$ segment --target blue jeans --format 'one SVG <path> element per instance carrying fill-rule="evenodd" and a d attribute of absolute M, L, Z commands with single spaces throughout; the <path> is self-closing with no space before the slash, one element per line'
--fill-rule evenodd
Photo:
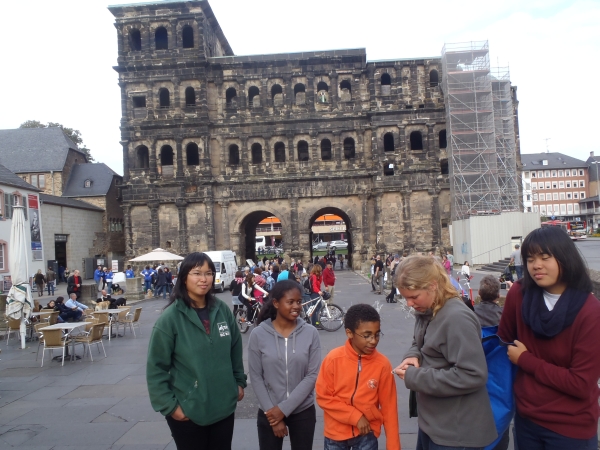
<path fill-rule="evenodd" d="M 514 419 L 516 432 L 515 436 L 519 449 L 530 450 L 560 450 L 564 449 L 575 450 L 596 450 L 598 443 L 598 436 L 596 435 L 590 439 L 579 439 L 569 438 L 554 432 L 516 414 Z"/>
<path fill-rule="evenodd" d="M 324 450 L 378 450 L 378 441 L 373 432 L 367 434 L 362 436 L 358 436 L 344 441 L 335 441 L 324 436 Z"/>
<path fill-rule="evenodd" d="M 417 441 L 416 450 L 464 450 L 468 449 L 473 450 L 481 450 L 485 447 L 454 447 L 439 445 L 433 442 L 429 436 L 421 430 L 419 428 L 418 435 L 418 439 Z"/>
<path fill-rule="evenodd" d="M 167 287 L 168 286 L 165 285 L 161 286 L 157 286 L 156 291 L 156 297 L 160 296 L 161 292 L 163 296 L 163 299 L 166 299 Z"/>
<path fill-rule="evenodd" d="M 521 265 L 515 265 L 515 269 L 517 277 L 517 280 L 522 279 L 523 275 L 523 266 Z"/>
<path fill-rule="evenodd" d="M 310 321 L 313 326 L 315 326 L 320 323 L 320 314 L 323 307 L 323 303 L 320 303 L 315 309 L 311 317 Z M 314 299 L 319 297 L 320 296 L 316 293 L 311 293 L 310 295 L 311 299 Z M 314 302 L 308 305 L 310 307 L 316 304 L 318 302 Z"/>
<path fill-rule="evenodd" d="M 145 280 L 145 293 L 152 288 L 152 280 Z"/>
<path fill-rule="evenodd" d="M 54 296 L 55 292 L 55 281 L 51 281 L 47 283 L 48 296 L 49 295 L 50 295 Z"/>

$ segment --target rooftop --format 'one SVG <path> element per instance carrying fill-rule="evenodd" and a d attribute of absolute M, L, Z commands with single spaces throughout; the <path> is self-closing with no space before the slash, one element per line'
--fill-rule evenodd
<path fill-rule="evenodd" d="M 555 169 L 578 168 L 583 168 L 587 167 L 586 163 L 582 160 L 577 159 L 557 152 L 551 153 L 521 154 L 521 159 L 523 166 L 523 170 L 540 170 Z M 545 160 L 548 164 L 543 164 Z"/>
<path fill-rule="evenodd" d="M 46 194 L 39 194 L 40 200 L 42 204 L 49 204 L 80 209 L 102 212 L 105 210 L 92 204 L 83 201 L 69 198 L 54 196 Z"/>
<path fill-rule="evenodd" d="M 79 152 L 78 148 L 64 133 L 61 128 L 53 127 L 49 128 L 25 128 L 0 130 L 0 163 L 15 173 L 47 172 L 52 171 L 62 171 L 70 149 L 74 150 Z M 83 158 L 85 161 L 85 154 L 80 152 Z"/>
<path fill-rule="evenodd" d="M 32 185 L 24 181 L 22 178 L 15 174 L 3 165 L 0 164 L 0 184 L 33 191 L 40 192 L 40 190 Z"/>
<path fill-rule="evenodd" d="M 73 167 L 69 179 L 66 184 L 66 188 L 63 191 L 63 197 L 75 197 L 98 196 L 103 196 L 107 194 L 111 186 L 114 176 L 120 176 L 104 163 L 88 163 L 84 164 L 78 164 Z M 89 182 L 89 187 L 86 187 L 86 182 Z"/>

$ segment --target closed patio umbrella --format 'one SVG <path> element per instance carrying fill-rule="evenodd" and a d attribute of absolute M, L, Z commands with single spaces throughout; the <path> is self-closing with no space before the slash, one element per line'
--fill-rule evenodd
<path fill-rule="evenodd" d="M 128 261 L 132 262 L 157 261 L 177 261 L 185 259 L 180 256 L 160 248 L 157 248 L 146 254 L 137 257 Z"/>
<path fill-rule="evenodd" d="M 14 206 L 12 219 L 11 234 L 9 246 L 9 269 L 11 274 L 12 286 L 8 294 L 6 314 L 11 318 L 21 320 L 20 331 L 22 348 L 25 349 L 26 325 L 26 321 L 29 317 L 31 313 L 32 301 L 31 289 L 29 283 L 28 251 L 23 206 Z"/>

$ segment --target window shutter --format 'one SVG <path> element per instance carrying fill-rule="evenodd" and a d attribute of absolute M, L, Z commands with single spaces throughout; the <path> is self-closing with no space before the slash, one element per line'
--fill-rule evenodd
<path fill-rule="evenodd" d="M 5 193 L 5 218 L 8 219 L 12 219 L 12 214 L 13 196 L 12 194 Z"/>

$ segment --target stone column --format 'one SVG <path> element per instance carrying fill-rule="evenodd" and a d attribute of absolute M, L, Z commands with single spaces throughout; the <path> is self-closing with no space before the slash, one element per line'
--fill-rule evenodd
<path fill-rule="evenodd" d="M 156 157 L 157 143 L 155 140 L 152 144 L 150 151 L 149 159 L 150 173 L 150 178 L 152 179 L 156 179 L 157 177 L 157 161 Z"/>
<path fill-rule="evenodd" d="M 266 172 L 268 173 L 272 173 L 273 169 L 274 157 L 273 158 L 271 147 L 270 140 L 272 136 L 270 135 L 263 135 L 263 137 L 265 144 L 264 150 L 265 152 L 265 158 L 267 165 Z"/>
<path fill-rule="evenodd" d="M 210 142 L 210 136 L 202 136 L 202 141 L 203 147 L 202 151 L 203 157 L 203 161 L 202 174 L 205 176 L 212 176 L 211 170 L 211 166 L 210 149 L 209 150 Z"/>
<path fill-rule="evenodd" d="M 382 200 L 383 194 L 379 192 L 375 196 L 375 225 L 377 241 L 377 252 L 381 254 L 385 249 L 384 239 L 383 232 L 382 207 Z"/>
<path fill-rule="evenodd" d="M 160 247 L 160 226 L 158 210 L 160 205 L 159 201 L 153 201 L 155 202 L 150 202 L 146 205 L 150 208 L 151 216 L 151 235 L 152 245 L 153 249 Z"/>
<path fill-rule="evenodd" d="M 224 249 L 230 249 L 231 247 L 230 235 L 229 224 L 229 216 L 228 214 L 229 200 L 222 200 L 219 204 L 221 208 L 222 212 L 223 234 L 223 245 Z"/>
<path fill-rule="evenodd" d="M 287 170 L 290 172 L 295 172 L 296 170 L 296 166 L 295 149 L 293 139 L 294 135 L 290 133 L 285 136 L 287 136 L 288 144 L 288 152 L 289 158 L 287 166 Z"/>
<path fill-rule="evenodd" d="M 184 199 L 178 198 L 175 203 L 177 207 L 178 211 L 179 227 L 178 231 L 179 241 L 179 249 L 180 253 L 184 254 L 188 254 L 188 244 L 187 221 L 187 206 L 188 202 Z"/>
<path fill-rule="evenodd" d="M 370 235 L 369 213 L 368 208 L 368 204 L 369 194 L 360 194 L 361 204 L 361 211 L 362 215 L 361 220 L 361 225 L 363 245 L 361 251 L 361 253 L 367 254 L 369 245 Z"/>
<path fill-rule="evenodd" d="M 207 241 L 209 250 L 216 250 L 215 238 L 214 217 L 214 201 L 211 199 L 205 201 L 206 226 L 207 237 Z"/>
<path fill-rule="evenodd" d="M 123 140 L 119 142 L 122 145 L 123 149 L 123 174 L 124 172 L 123 180 L 126 184 L 129 181 L 130 177 L 130 168 L 129 159 L 130 161 L 129 152 L 129 141 L 127 140 Z"/>
<path fill-rule="evenodd" d="M 412 233 L 411 214 L 410 199 L 411 195 L 411 191 L 401 192 L 402 200 L 402 213 L 404 232 L 403 236 L 405 241 L 403 242 L 404 250 L 410 252 L 413 250 L 412 239 L 411 240 Z"/>
<path fill-rule="evenodd" d="M 406 130 L 405 126 L 401 125 L 399 125 L 399 139 L 398 148 L 400 152 L 401 157 L 406 157 L 408 151 L 407 144 L 406 134 Z"/>
<path fill-rule="evenodd" d="M 427 123 L 428 131 L 427 135 L 426 140 L 423 147 L 426 154 L 429 159 L 430 155 L 435 155 L 435 153 L 436 149 L 434 145 L 435 139 L 434 129 L 435 123 Z"/>
<path fill-rule="evenodd" d="M 439 190 L 434 190 L 430 191 L 432 202 L 432 211 L 431 215 L 432 219 L 432 246 L 435 247 L 440 246 L 442 241 L 441 236 L 441 222 L 439 206 Z"/>
<path fill-rule="evenodd" d="M 177 136 L 175 137 L 176 141 L 176 163 L 177 161 L 176 176 L 178 178 L 183 178 L 184 176 L 183 165 L 183 157 L 182 140 L 183 140 L 181 136 Z"/>
<path fill-rule="evenodd" d="M 341 142 L 340 137 L 341 132 L 339 131 L 335 131 L 333 132 L 334 136 L 334 144 L 333 142 L 334 150 L 334 156 L 336 163 L 336 170 L 341 170 L 342 166 L 342 155 L 343 151 Z"/>
<path fill-rule="evenodd" d="M 298 214 L 298 198 L 294 196 L 290 196 L 289 198 L 291 210 L 290 214 L 291 230 L 291 238 L 292 242 L 291 249 L 294 253 L 295 252 L 299 251 L 299 237 Z"/>
<path fill-rule="evenodd" d="M 318 135 L 318 131 L 312 129 L 309 133 L 311 140 L 310 146 L 311 148 L 311 166 L 313 171 L 318 171 L 321 158 L 319 154 L 319 145 L 317 139 Z"/>
<path fill-rule="evenodd" d="M 241 136 L 241 149 L 240 147 L 241 157 L 242 172 L 245 176 L 249 174 L 249 154 L 248 156 L 249 151 L 247 146 L 248 144 L 248 137 L 246 136 Z"/>
<path fill-rule="evenodd" d="M 270 96 L 270 92 L 269 94 L 268 89 L 267 80 L 260 80 L 262 81 L 261 86 L 260 92 L 259 92 L 261 104 L 263 111 L 268 111 L 268 108 L 273 105 L 271 105 Z"/>
<path fill-rule="evenodd" d="M 331 78 L 331 83 L 330 100 L 332 108 L 332 109 L 336 109 L 338 106 L 339 96 L 338 77 L 337 73 L 334 73 Z"/>
<path fill-rule="evenodd" d="M 132 231 L 131 216 L 131 205 L 122 205 L 124 217 L 125 244 L 125 252 L 127 259 L 131 259 L 134 255 L 133 250 Z"/>
<path fill-rule="evenodd" d="M 173 103 L 171 104 L 171 108 L 178 114 L 180 114 L 182 109 L 181 105 L 180 92 L 180 79 L 178 78 L 174 78 L 172 79 L 173 85 Z"/>

